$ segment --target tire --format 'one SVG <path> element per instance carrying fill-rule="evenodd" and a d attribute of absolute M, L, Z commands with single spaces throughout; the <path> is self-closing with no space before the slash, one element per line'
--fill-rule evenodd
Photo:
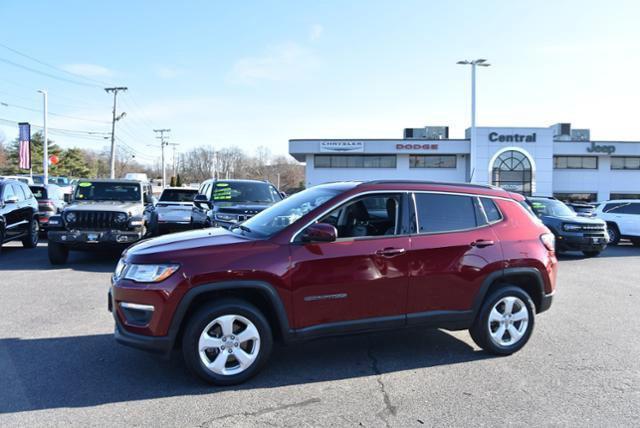
<path fill-rule="evenodd" d="M 640 238 L 635 238 L 631 239 L 632 243 L 635 247 L 640 247 Z"/>
<path fill-rule="evenodd" d="M 149 226 L 149 235 L 152 237 L 158 236 L 160 235 L 158 219 L 158 216 L 156 212 L 152 212 L 150 217 Z"/>
<path fill-rule="evenodd" d="M 37 247 L 38 242 L 39 238 L 39 224 L 37 218 L 32 218 L 29 224 L 29 231 L 28 235 L 21 240 L 23 247 L 28 248 L 33 248 Z"/>
<path fill-rule="evenodd" d="M 271 328 L 264 315 L 252 305 L 240 300 L 232 299 L 224 299 L 202 308 L 190 318 L 182 338 L 182 351 L 185 362 L 190 371 L 205 382 L 216 385 L 234 385 L 244 382 L 259 372 L 269 358 L 273 344 L 273 338 Z M 201 343 L 212 345 L 201 352 L 199 347 Z M 242 333 L 253 339 L 240 342 Z M 241 360 L 235 357 L 240 355 L 247 366 L 242 368 Z M 231 343 L 231 351 L 227 345 Z"/>
<path fill-rule="evenodd" d="M 55 242 L 49 241 L 48 244 L 48 256 L 51 264 L 58 265 L 65 264 L 67 261 L 69 253 L 69 248 L 61 244 Z"/>
<path fill-rule="evenodd" d="M 607 223 L 607 231 L 609 235 L 609 240 L 608 245 L 618 245 L 618 244 L 620 240 L 620 233 L 618 228 L 616 224 L 614 223 Z"/>
<path fill-rule="evenodd" d="M 4 232 L 1 228 L 0 231 L 0 256 L 2 253 L 2 246 L 4 242 Z"/>
<path fill-rule="evenodd" d="M 528 342 L 533 330 L 535 319 L 535 306 L 528 294 L 520 288 L 513 286 L 506 286 L 495 291 L 485 299 L 474 323 L 469 331 L 472 338 L 477 345 L 487 352 L 497 355 L 510 355 L 520 350 Z M 506 310 L 508 317 L 504 316 L 507 302 L 511 302 L 512 311 Z M 511 332 L 517 332 L 518 339 L 513 341 L 515 335 Z M 490 323 L 490 318 L 497 320 Z M 499 337 L 501 328 L 503 334 Z M 506 336 L 510 339 L 505 340 Z"/>
<path fill-rule="evenodd" d="M 598 257 L 596 256 L 600 255 L 601 251 L 583 251 L 583 254 L 587 257 L 591 258 L 593 257 Z"/>

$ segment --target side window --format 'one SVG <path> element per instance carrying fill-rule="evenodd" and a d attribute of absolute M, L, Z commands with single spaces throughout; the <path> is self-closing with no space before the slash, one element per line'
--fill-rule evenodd
<path fill-rule="evenodd" d="M 418 223 L 419 228 L 418 233 L 438 233 L 470 229 L 478 227 L 477 217 L 474 206 L 474 198 L 469 196 L 450 195 L 446 194 L 415 193 Z"/>
<path fill-rule="evenodd" d="M 619 208 L 624 205 L 626 205 L 623 203 L 609 203 L 604 206 L 603 211 L 605 213 L 614 212 L 612 213 L 618 212 Z"/>
<path fill-rule="evenodd" d="M 495 203 L 492 199 L 488 198 L 480 198 L 481 204 L 486 216 L 489 223 L 493 223 L 498 221 L 502 219 L 502 216 Z"/>
<path fill-rule="evenodd" d="M 5 200 L 5 201 L 9 198 L 16 195 L 15 194 L 13 188 L 13 186 L 9 184 L 8 184 L 4 186 L 4 191 L 3 200 Z"/>
<path fill-rule="evenodd" d="M 34 197 L 31 191 L 27 185 L 23 183 L 20 184 L 20 185 L 25 195 L 25 199 L 29 200 L 33 198 Z"/>
<path fill-rule="evenodd" d="M 374 237 L 379 236 L 390 236 L 398 234 L 399 229 L 400 209 L 401 195 L 397 194 L 375 195 L 367 196 L 348 203 L 336 209 L 322 218 L 320 222 L 331 224 L 338 230 L 338 238 Z"/>
<path fill-rule="evenodd" d="M 202 191 L 201 193 L 206 196 L 207 196 L 208 199 L 211 199 L 210 191 L 212 182 L 207 182 L 204 186 Z"/>
<path fill-rule="evenodd" d="M 621 204 L 617 207 L 611 210 L 612 213 L 623 214 L 633 214 L 637 215 L 640 214 L 640 203 L 625 203 Z"/>
<path fill-rule="evenodd" d="M 19 202 L 24 201 L 26 200 L 26 196 L 23 189 L 22 188 L 19 184 L 13 184 L 14 192 L 18 197 L 18 200 Z"/>

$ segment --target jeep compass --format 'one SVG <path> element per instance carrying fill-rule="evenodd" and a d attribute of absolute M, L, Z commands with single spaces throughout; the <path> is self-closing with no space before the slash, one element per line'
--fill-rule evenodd
<path fill-rule="evenodd" d="M 401 181 L 331 183 L 313 187 L 281 201 L 244 222 L 231 227 L 196 230 L 144 240 L 127 249 L 116 267 L 108 300 L 115 322 L 115 339 L 122 344 L 166 354 L 179 347 L 189 370 L 209 383 L 224 385 L 240 383 L 257 373 L 267 361 L 274 341 L 290 342 L 323 336 L 409 327 L 468 329 L 477 346 L 496 355 L 509 355 L 523 348 L 533 331 L 535 316 L 550 307 L 555 289 L 557 263 L 554 236 L 526 207 L 522 196 L 489 186 Z"/>

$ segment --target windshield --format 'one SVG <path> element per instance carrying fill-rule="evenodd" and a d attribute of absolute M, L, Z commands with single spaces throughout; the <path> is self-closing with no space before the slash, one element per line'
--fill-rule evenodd
<path fill-rule="evenodd" d="M 281 199 L 275 189 L 267 183 L 253 182 L 229 182 L 219 181 L 214 183 L 214 189 L 212 193 L 212 200 L 215 202 L 244 202 L 271 203 L 279 201 Z"/>
<path fill-rule="evenodd" d="M 295 222 L 303 216 L 342 192 L 344 190 L 321 187 L 315 187 L 296 194 L 276 204 L 265 210 L 241 224 L 250 230 L 250 233 L 255 233 L 262 236 L 270 236 L 282 230 Z M 241 233 L 241 229 L 233 229 L 234 232 Z"/>
<path fill-rule="evenodd" d="M 79 200 L 104 201 L 141 201 L 141 192 L 140 185 L 135 183 L 85 182 L 79 182 L 74 194 L 74 199 Z"/>
<path fill-rule="evenodd" d="M 55 184 L 61 186 L 68 186 L 69 184 L 69 179 L 66 177 L 53 177 L 48 180 L 50 184 Z"/>
<path fill-rule="evenodd" d="M 575 217 L 576 213 L 563 203 L 557 200 L 549 199 L 531 199 L 530 201 L 533 211 L 539 216 Z"/>
<path fill-rule="evenodd" d="M 162 202 L 193 202 L 194 198 L 197 193 L 197 189 L 167 189 L 162 192 L 159 201 Z"/>

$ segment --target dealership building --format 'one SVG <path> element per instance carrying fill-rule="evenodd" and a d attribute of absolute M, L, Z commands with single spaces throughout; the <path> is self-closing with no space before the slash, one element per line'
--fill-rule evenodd
<path fill-rule="evenodd" d="M 604 201 L 610 199 L 640 199 L 640 142 L 591 140 L 589 129 L 572 129 L 569 123 L 562 123 L 547 127 L 476 127 L 474 131 L 467 129 L 465 139 L 450 139 L 446 126 L 432 126 L 404 129 L 403 139 L 293 139 L 289 141 L 289 152 L 297 160 L 306 163 L 306 187 L 332 181 L 391 179 L 424 180 L 491 184 L 526 195 L 555 196 L 564 200 Z"/>

